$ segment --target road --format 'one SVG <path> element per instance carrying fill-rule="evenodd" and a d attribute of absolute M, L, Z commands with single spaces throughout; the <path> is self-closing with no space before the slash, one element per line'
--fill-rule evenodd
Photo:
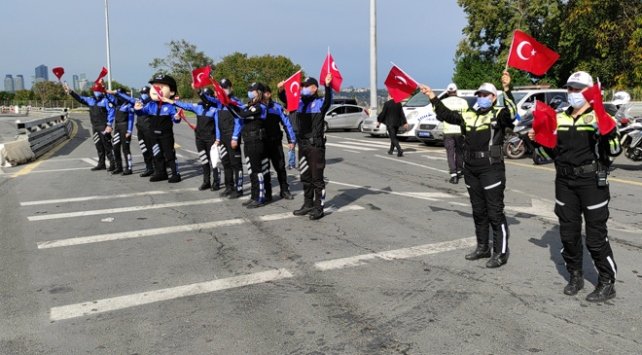
<path fill-rule="evenodd" d="M 191 131 L 183 124 L 176 131 L 180 167 L 184 181 L 178 184 L 152 183 L 135 175 L 124 177 L 89 170 L 96 160 L 86 117 L 74 116 L 78 128 L 74 138 L 50 156 L 28 165 L 1 169 L 0 306 L 0 354 L 407 354 L 574 353 L 639 354 L 642 347 L 642 262 L 642 207 L 642 167 L 620 158 L 611 177 L 612 198 L 609 231 L 618 267 L 617 298 L 601 305 L 584 301 L 597 279 L 587 253 L 585 257 L 587 286 L 574 298 L 561 293 L 566 280 L 556 219 L 553 213 L 553 172 L 549 166 L 537 167 L 524 160 L 507 162 L 506 210 L 511 231 L 509 264 L 499 269 L 486 269 L 483 261 L 469 262 L 462 257 L 475 245 L 471 209 L 464 184 L 449 185 L 444 150 L 414 142 L 402 143 L 407 153 L 403 158 L 386 155 L 387 140 L 368 137 L 356 132 L 328 132 L 326 217 L 316 222 L 290 214 L 302 204 L 301 188 L 294 170 L 289 170 L 295 200 L 278 199 L 263 208 L 248 210 L 237 200 L 220 199 L 217 192 L 197 192 L 201 179 Z M 134 155 L 136 171 L 143 169 L 140 155 Z M 139 154 L 135 139 L 131 150 Z"/>

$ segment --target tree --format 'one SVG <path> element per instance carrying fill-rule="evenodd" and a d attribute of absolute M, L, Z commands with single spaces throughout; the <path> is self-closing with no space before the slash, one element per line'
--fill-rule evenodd
<path fill-rule="evenodd" d="M 14 99 L 15 95 L 15 94 L 10 92 L 4 91 L 0 91 L 0 105 L 3 105 L 10 104 L 13 99 Z"/>
<path fill-rule="evenodd" d="M 42 101 L 43 106 L 52 101 L 65 99 L 66 95 L 63 88 L 61 84 L 57 82 L 47 81 L 41 81 L 35 83 L 32 88 L 34 94 L 36 99 Z"/>
<path fill-rule="evenodd" d="M 166 45 L 169 47 L 169 53 L 167 57 L 163 58 L 155 58 L 148 64 L 159 73 L 167 74 L 173 76 L 177 82 L 178 90 L 181 97 L 188 98 L 195 97 L 191 85 L 192 81 L 191 76 L 191 71 L 196 68 L 211 65 L 214 61 L 203 52 L 197 50 L 196 46 L 183 39 L 178 41 L 173 40 Z"/>
<path fill-rule="evenodd" d="M 15 95 L 14 100 L 18 102 L 26 102 L 34 99 L 34 92 L 31 90 L 19 90 L 15 92 Z"/>

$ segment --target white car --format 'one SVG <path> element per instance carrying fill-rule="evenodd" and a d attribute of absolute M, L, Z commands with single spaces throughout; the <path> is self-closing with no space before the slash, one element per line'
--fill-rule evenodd
<path fill-rule="evenodd" d="M 325 131 L 338 129 L 345 130 L 353 130 L 351 129 L 361 130 L 364 120 L 368 117 L 369 113 L 368 110 L 357 105 L 349 104 L 341 104 L 337 105 L 332 105 L 329 109 L 325 116 Z"/>
<path fill-rule="evenodd" d="M 428 98 L 424 94 L 420 92 L 411 97 L 403 106 L 403 110 L 408 124 L 408 129 L 404 129 L 400 127 L 399 132 L 397 135 L 401 140 L 417 140 L 416 131 L 420 124 L 431 124 L 438 125 L 440 121 L 436 120 L 436 116 Z"/>
<path fill-rule="evenodd" d="M 388 137 L 387 129 L 386 125 L 382 123 L 377 128 L 377 116 L 373 117 L 369 117 L 364 120 L 361 126 L 361 132 L 369 135 L 373 137 Z"/>
<path fill-rule="evenodd" d="M 568 98 L 567 89 L 541 89 L 523 90 L 520 89 L 511 91 L 517 107 L 517 113 L 521 118 L 526 114 L 529 109 L 533 107 L 535 100 L 546 103 L 549 103 L 555 99 L 559 99 L 563 102 L 567 102 Z"/>

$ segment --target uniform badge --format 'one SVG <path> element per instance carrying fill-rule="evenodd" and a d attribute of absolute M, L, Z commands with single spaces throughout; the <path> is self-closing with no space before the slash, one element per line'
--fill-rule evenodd
<path fill-rule="evenodd" d="M 163 110 L 165 112 L 169 111 L 168 110 L 168 107 L 164 107 Z"/>
<path fill-rule="evenodd" d="M 592 122 L 593 120 L 593 116 L 591 115 L 585 115 L 583 118 L 584 123 L 588 124 Z"/>

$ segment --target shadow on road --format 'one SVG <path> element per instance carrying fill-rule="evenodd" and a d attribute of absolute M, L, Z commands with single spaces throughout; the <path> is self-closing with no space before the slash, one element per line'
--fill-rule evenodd
<path fill-rule="evenodd" d="M 614 163 L 611 168 L 617 169 L 621 169 L 627 171 L 642 171 L 642 162 L 638 162 L 636 165 L 636 163 L 628 164 Z"/>
<path fill-rule="evenodd" d="M 330 206 L 338 208 L 344 207 L 354 203 L 360 199 L 365 196 L 372 195 L 376 195 L 383 194 L 387 191 L 392 191 L 390 187 L 383 188 L 384 191 L 376 191 L 369 190 L 370 186 L 364 186 L 364 187 L 348 189 L 340 189 L 338 194 L 334 195 L 332 199 L 325 202 L 326 206 L 330 207 Z"/>

